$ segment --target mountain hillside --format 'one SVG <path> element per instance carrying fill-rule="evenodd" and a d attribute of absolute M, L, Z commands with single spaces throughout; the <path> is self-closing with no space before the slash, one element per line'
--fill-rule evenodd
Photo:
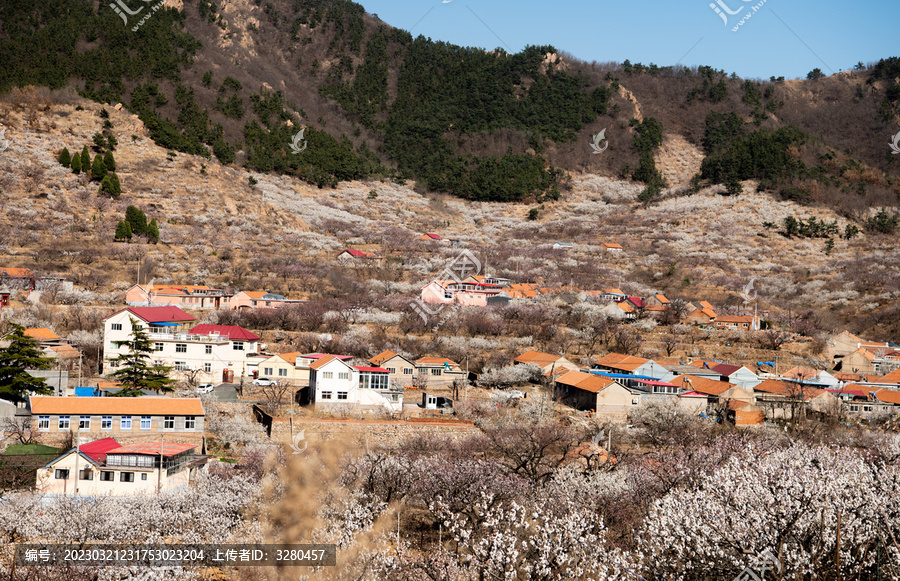
<path fill-rule="evenodd" d="M 417 180 L 419 190 L 449 193 L 470 200 L 539 202 L 557 198 L 567 186 L 566 171 L 630 178 L 647 185 L 642 200 L 650 203 L 684 187 L 695 174 L 694 192 L 700 184 L 730 184 L 734 193 L 737 180 L 758 179 L 763 188 L 782 198 L 838 208 L 845 217 L 864 221 L 877 208 L 896 205 L 900 193 L 897 156 L 892 156 L 886 144 L 898 129 L 900 58 L 886 59 L 867 68 L 809 81 L 741 79 L 702 65 L 693 69 L 626 63 L 579 63 L 556 48 L 531 46 L 516 55 L 499 49 L 487 52 L 414 37 L 366 13 L 360 5 L 345 0 L 235 0 L 221 5 L 207 0 L 169 0 L 134 32 L 137 15 L 126 24 L 110 7 L 85 0 L 9 2 L 0 12 L 0 49 L 11 55 L 10 66 L 0 75 L 0 91 L 28 84 L 75 87 L 85 96 L 109 104 L 121 102 L 142 119 L 159 145 L 264 172 L 288 173 L 320 187 L 333 187 L 340 180 L 386 177 Z M 662 138 L 684 141 L 712 158 L 700 169 L 684 160 L 673 160 L 661 150 Z M 604 129 L 609 146 L 602 155 L 592 155 L 591 137 Z M 289 147 L 301 127 L 307 148 L 295 155 Z M 677 171 L 664 162 L 685 161 Z"/>

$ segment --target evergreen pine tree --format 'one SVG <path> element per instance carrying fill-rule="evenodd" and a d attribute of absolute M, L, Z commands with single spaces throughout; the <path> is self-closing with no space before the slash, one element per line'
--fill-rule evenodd
<path fill-rule="evenodd" d="M 107 171 L 111 172 L 116 170 L 116 164 L 112 152 L 108 150 L 104 155 L 103 160 Z"/>
<path fill-rule="evenodd" d="M 76 153 L 71 160 L 71 166 L 73 173 L 77 174 L 81 173 L 82 169 L 81 157 L 79 153 Z"/>
<path fill-rule="evenodd" d="M 50 396 L 53 392 L 43 378 L 36 378 L 27 373 L 26 369 L 50 369 L 52 360 L 44 356 L 36 340 L 26 335 L 23 327 L 11 323 L 12 331 L 4 338 L 10 341 L 9 346 L 4 349 L 0 349 L 0 398 L 16 401 L 24 401 L 31 392 Z"/>
<path fill-rule="evenodd" d="M 138 234 L 146 234 L 148 226 L 146 216 L 144 212 L 135 206 L 131 205 L 126 209 L 125 219 L 129 224 L 133 233 Z"/>
<path fill-rule="evenodd" d="M 173 391 L 171 384 L 175 382 L 167 376 L 172 367 L 149 365 L 153 346 L 145 329 L 139 325 L 136 319 L 130 318 L 132 329 L 131 340 L 121 341 L 116 342 L 119 347 L 125 346 L 129 351 L 109 361 L 118 370 L 108 375 L 123 384 L 123 390 L 117 396 L 132 397 L 141 395 L 140 390 L 145 389 L 159 391 Z"/>
<path fill-rule="evenodd" d="M 132 233 L 130 225 L 123 220 L 118 222 L 115 233 L 115 240 L 119 241 L 126 240 L 130 240 L 132 237 Z"/>
<path fill-rule="evenodd" d="M 116 173 L 110 173 L 109 176 L 112 186 L 112 197 L 118 197 L 121 193 L 121 185 L 118 177 Z"/>
<path fill-rule="evenodd" d="M 158 226 L 156 221 L 154 217 L 151 221 L 149 225 L 147 234 L 149 242 L 155 244 L 159 242 L 159 238 L 160 236 Z"/>
<path fill-rule="evenodd" d="M 91 165 L 91 159 L 89 150 L 87 145 L 85 145 L 82 150 L 81 155 L 81 163 L 83 171 L 87 174 L 90 169 Z"/>
<path fill-rule="evenodd" d="M 64 147 L 59 156 L 58 160 L 61 165 L 65 167 L 70 167 L 72 160 L 71 155 L 67 148 Z"/>
<path fill-rule="evenodd" d="M 101 184 L 99 190 L 100 194 L 108 195 L 111 197 L 115 197 L 113 193 L 113 186 L 112 181 L 109 174 L 101 180 Z"/>
<path fill-rule="evenodd" d="M 106 168 L 101 154 L 97 154 L 94 159 L 93 164 L 91 167 L 91 181 L 101 181 L 107 174 Z"/>
<path fill-rule="evenodd" d="M 118 142 L 115 136 L 110 134 L 107 138 L 107 140 L 108 148 L 111 150 L 115 150 L 116 147 Z"/>

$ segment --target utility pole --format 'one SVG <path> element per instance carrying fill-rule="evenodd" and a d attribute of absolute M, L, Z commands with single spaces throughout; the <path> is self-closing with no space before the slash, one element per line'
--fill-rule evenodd
<path fill-rule="evenodd" d="M 163 458 L 163 446 L 164 434 L 160 434 L 160 460 L 158 476 L 158 487 L 157 494 L 161 493 L 162 483 Z"/>
<path fill-rule="evenodd" d="M 80 431 L 76 431 L 76 450 L 74 474 L 73 496 L 77 496 L 78 488 L 78 463 L 80 452 Z"/>

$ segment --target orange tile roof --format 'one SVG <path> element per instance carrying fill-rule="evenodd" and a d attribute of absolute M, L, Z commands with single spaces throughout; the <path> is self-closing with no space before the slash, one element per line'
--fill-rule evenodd
<path fill-rule="evenodd" d="M 808 380 L 813 378 L 819 374 L 819 370 L 807 367 L 797 366 L 783 373 L 782 376 L 792 379 L 803 380 Z"/>
<path fill-rule="evenodd" d="M 807 401 L 827 392 L 824 390 L 796 383 L 772 379 L 768 379 L 754 387 L 754 390 L 775 395 L 786 397 L 794 397 L 798 395 L 802 392 L 803 399 Z"/>
<path fill-rule="evenodd" d="M 684 374 L 671 379 L 669 383 L 699 392 L 708 395 L 718 396 L 736 386 L 728 382 L 713 379 L 706 377 Z"/>
<path fill-rule="evenodd" d="M 875 392 L 875 398 L 879 401 L 890 403 L 896 405 L 900 405 L 900 391 L 883 389 L 881 389 Z"/>
<path fill-rule="evenodd" d="M 704 301 L 699 301 L 699 304 L 704 308 L 714 311 L 714 307 L 707 301 L 703 300 Z"/>
<path fill-rule="evenodd" d="M 531 350 L 515 358 L 514 362 L 526 364 L 532 363 L 541 367 L 551 365 L 560 359 L 560 356 Z"/>
<path fill-rule="evenodd" d="M 601 246 L 605 248 L 614 249 L 622 249 L 622 246 L 616 243 L 604 243 L 606 242 L 602 243 L 601 242 Z"/>
<path fill-rule="evenodd" d="M 754 319 L 752 316 L 723 315 L 715 317 L 717 322 L 735 323 L 752 323 Z"/>
<path fill-rule="evenodd" d="M 30 269 L 26 268 L 20 268 L 0 267 L 0 276 L 17 277 L 21 277 L 25 278 L 33 276 L 34 272 Z"/>
<path fill-rule="evenodd" d="M 635 311 L 634 307 L 630 302 L 626 301 L 622 301 L 618 303 L 616 303 L 619 308 L 627 313 L 631 313 Z"/>
<path fill-rule="evenodd" d="M 61 345 L 49 348 L 60 358 L 78 358 L 81 354 L 79 350 L 75 348 L 70 345 Z"/>
<path fill-rule="evenodd" d="M 570 371 L 557 379 L 556 382 L 565 385 L 571 386 L 594 393 L 597 393 L 615 381 L 613 379 L 578 371 Z"/>
<path fill-rule="evenodd" d="M 633 371 L 650 360 L 644 358 L 616 353 L 610 353 L 604 357 L 595 361 L 595 365 L 607 367 L 620 370 Z"/>
<path fill-rule="evenodd" d="M 420 365 L 443 365 L 448 362 L 451 367 L 459 365 L 455 362 L 446 358 L 434 357 L 423 357 L 415 361 L 415 364 Z"/>
<path fill-rule="evenodd" d="M 31 396 L 30 401 L 30 408 L 33 414 L 74 415 L 184 415 L 204 416 L 204 411 L 200 400 L 193 398 L 141 397 L 134 398 L 122 397 L 97 397 L 83 398 L 39 396 Z"/>
<path fill-rule="evenodd" d="M 45 328 L 29 328 L 24 330 L 25 335 L 39 341 L 57 340 L 61 338 L 48 328 L 44 327 Z"/>
<path fill-rule="evenodd" d="M 309 365 L 309 368 L 316 370 L 320 368 L 326 364 L 334 360 L 339 360 L 333 355 L 326 355 L 319 358 L 314 362 Z"/>
<path fill-rule="evenodd" d="M 895 369 L 881 378 L 882 382 L 887 383 L 900 383 L 900 369 Z"/>
<path fill-rule="evenodd" d="M 282 353 L 277 355 L 292 365 L 296 365 L 296 360 L 298 356 L 303 354 L 300 352 L 290 352 L 286 353 Z"/>
<path fill-rule="evenodd" d="M 391 350 L 386 350 L 369 359 L 369 362 L 376 366 L 380 366 L 383 362 L 388 360 L 398 355 L 397 353 Z"/>
<path fill-rule="evenodd" d="M 267 291 L 244 291 L 244 294 L 248 296 L 248 298 L 255 299 L 261 299 L 264 295 L 268 294 Z"/>
<path fill-rule="evenodd" d="M 658 300 L 664 305 L 669 303 L 670 302 L 665 295 L 661 294 L 656 294 L 655 297 Z"/>

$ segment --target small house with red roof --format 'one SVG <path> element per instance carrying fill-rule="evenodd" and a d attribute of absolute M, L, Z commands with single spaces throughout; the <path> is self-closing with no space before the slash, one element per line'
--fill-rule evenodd
<path fill-rule="evenodd" d="M 377 253 L 371 251 L 355 249 L 345 249 L 337 255 L 337 259 L 342 262 L 346 261 L 369 260 L 377 260 L 381 258 Z"/>
<path fill-rule="evenodd" d="M 231 295 L 222 289 L 215 289 L 205 285 L 160 285 L 150 284 L 142 285 L 136 284 L 127 290 L 125 300 L 129 306 L 163 306 L 170 305 L 186 309 L 217 309 L 227 307 Z"/>
<path fill-rule="evenodd" d="M 78 445 L 36 471 L 36 488 L 40 493 L 48 495 L 113 496 L 129 496 L 169 491 L 189 485 L 201 471 L 205 470 L 207 457 L 196 453 L 197 445 L 155 441 L 122 445 L 112 438 L 109 437 Z"/>

